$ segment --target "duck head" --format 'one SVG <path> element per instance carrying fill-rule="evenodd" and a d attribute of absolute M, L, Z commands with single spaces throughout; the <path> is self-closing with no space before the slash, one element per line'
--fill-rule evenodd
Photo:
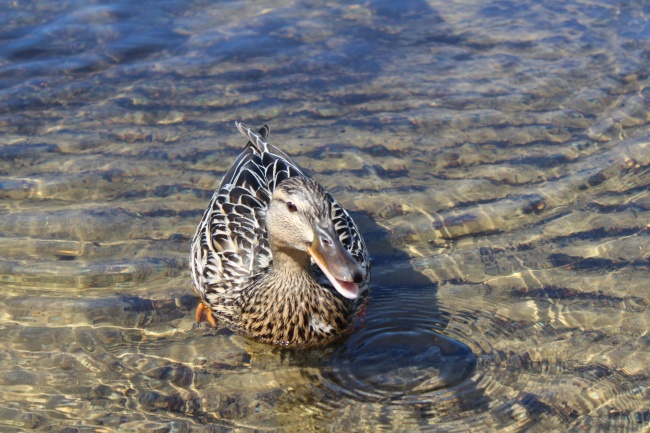
<path fill-rule="evenodd" d="M 266 226 L 272 252 L 281 250 L 290 256 L 300 256 L 306 254 L 315 262 L 332 285 L 346 299 L 356 299 L 360 294 L 359 284 L 367 278 L 366 269 L 353 258 L 339 239 L 333 224 L 331 213 L 331 203 L 328 195 L 322 187 L 312 179 L 301 177 L 291 177 L 280 182 L 274 192 L 266 216 Z"/>

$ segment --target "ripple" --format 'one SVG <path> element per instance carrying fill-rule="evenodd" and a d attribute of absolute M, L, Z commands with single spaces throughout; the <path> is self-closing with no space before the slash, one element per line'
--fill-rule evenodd
<path fill-rule="evenodd" d="M 451 386 L 464 380 L 475 368 L 476 358 L 466 345 L 427 329 L 419 328 L 414 324 L 392 326 L 386 323 L 367 332 L 363 332 L 350 339 L 343 349 L 337 352 L 328 360 L 323 375 L 326 380 L 323 384 L 333 391 L 361 401 L 415 396 Z"/>
<path fill-rule="evenodd" d="M 440 333 L 447 319 L 447 314 L 438 310 L 435 301 L 435 291 L 399 290 L 391 296 L 386 290 L 376 289 L 381 293 L 373 297 L 368 313 L 359 329 L 323 363 L 321 387 L 329 394 L 361 402 L 388 400 L 420 400 L 429 394 L 459 385 L 473 373 L 478 362 L 468 345 Z"/>

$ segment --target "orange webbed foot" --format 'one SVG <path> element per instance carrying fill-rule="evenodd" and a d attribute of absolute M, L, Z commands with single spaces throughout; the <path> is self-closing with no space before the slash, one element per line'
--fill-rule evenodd
<path fill-rule="evenodd" d="M 212 313 L 211 309 L 202 302 L 197 306 L 196 315 L 196 322 L 199 323 L 206 321 L 210 323 L 213 327 L 217 328 L 217 321 Z"/>

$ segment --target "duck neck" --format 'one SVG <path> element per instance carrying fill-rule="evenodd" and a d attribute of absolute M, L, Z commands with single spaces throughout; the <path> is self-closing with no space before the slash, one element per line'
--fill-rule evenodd
<path fill-rule="evenodd" d="M 293 249 L 273 248 L 272 251 L 273 264 L 271 272 L 275 276 L 280 276 L 297 280 L 306 280 L 313 279 L 311 272 L 311 264 L 309 256 L 307 253 Z"/>

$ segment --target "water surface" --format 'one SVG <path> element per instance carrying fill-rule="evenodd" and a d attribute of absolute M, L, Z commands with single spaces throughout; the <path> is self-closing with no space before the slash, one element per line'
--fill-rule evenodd
<path fill-rule="evenodd" d="M 650 8 L 646 2 L 570 1 L 371 1 L 353 5 L 343 1 L 114 1 L 90 3 L 72 0 L 6 2 L 0 5 L 0 216 L 0 428 L 4 431 L 232 431 L 526 431 L 641 431 L 650 427 L 649 292 L 650 133 L 648 126 Z M 190 240 L 213 190 L 244 144 L 233 121 L 272 126 L 271 141 L 289 153 L 354 214 L 373 258 L 373 293 L 364 319 L 352 336 L 326 348 L 300 352 L 283 351 L 193 323 L 194 299 L 187 267 Z"/>

